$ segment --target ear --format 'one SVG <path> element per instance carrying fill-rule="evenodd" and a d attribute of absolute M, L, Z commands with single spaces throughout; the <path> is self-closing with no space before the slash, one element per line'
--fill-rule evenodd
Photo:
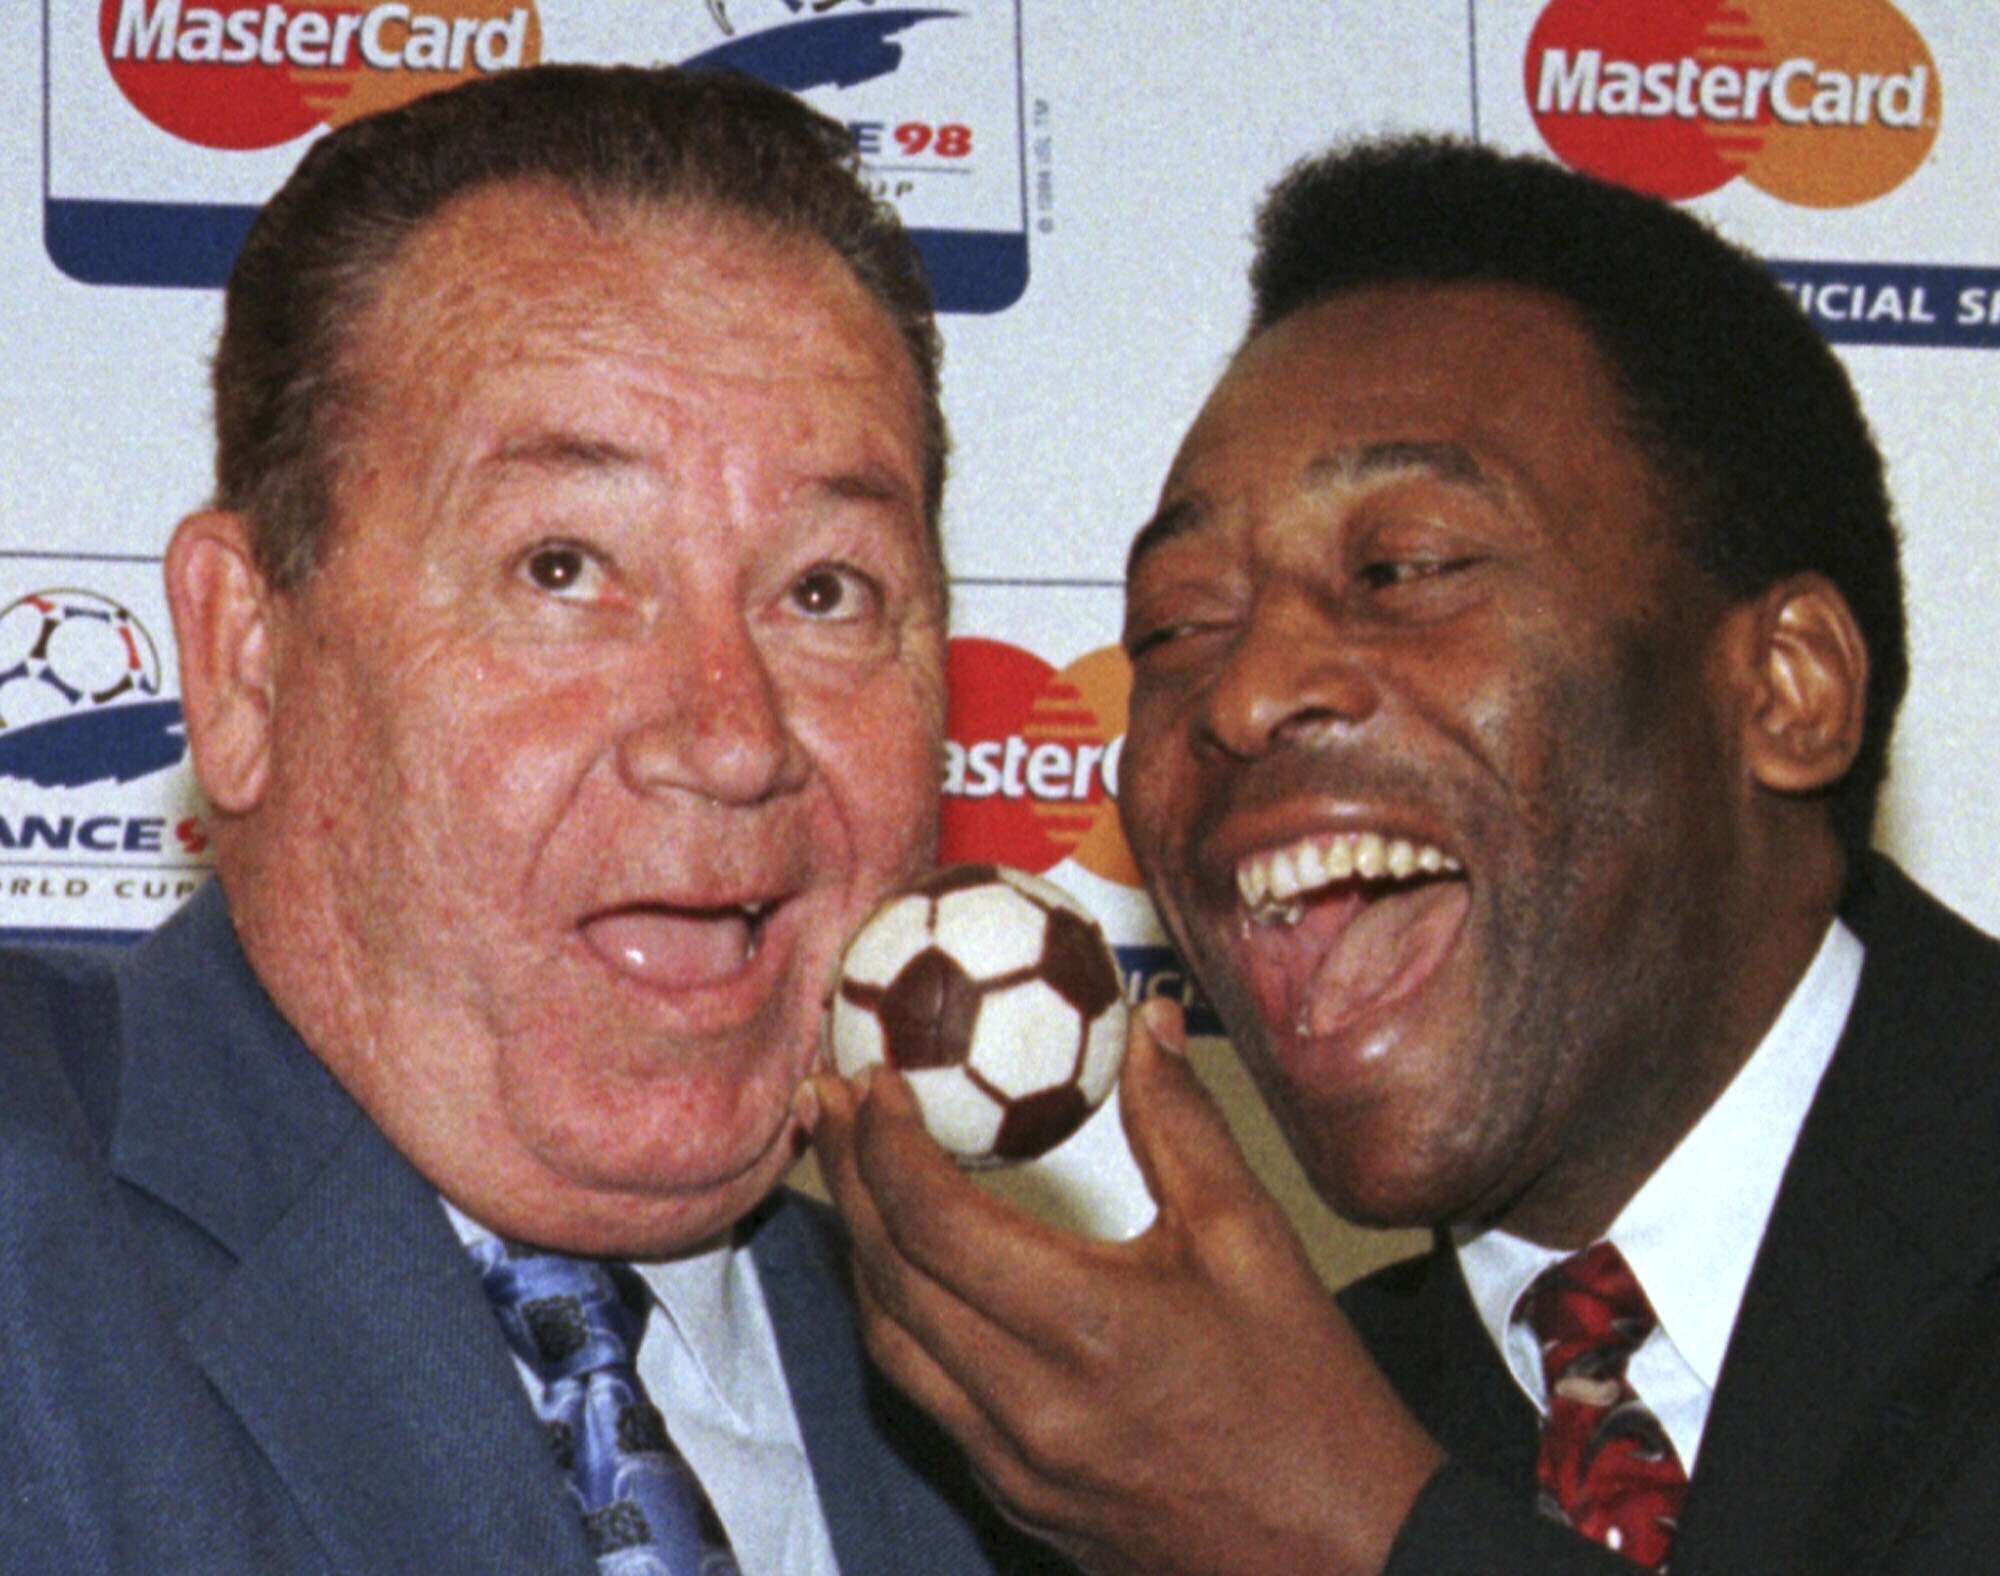
<path fill-rule="evenodd" d="M 212 806 L 223 813 L 245 813 L 261 802 L 268 774 L 274 689 L 271 658 L 270 591 L 253 558 L 247 520 L 232 512 L 202 511 L 180 522 L 165 558 L 165 581 L 178 648 L 183 709 L 197 777 Z"/>
<path fill-rule="evenodd" d="M 1772 792 L 1796 794 L 1827 788 L 1846 774 L 1858 751 L 1862 732 L 1869 664 L 1865 642 L 1846 600 L 1824 576 L 1809 573 L 1782 580 L 1758 595 L 1748 610 L 1755 630 L 1752 700 L 1746 724 L 1746 758 L 1757 781 Z"/>

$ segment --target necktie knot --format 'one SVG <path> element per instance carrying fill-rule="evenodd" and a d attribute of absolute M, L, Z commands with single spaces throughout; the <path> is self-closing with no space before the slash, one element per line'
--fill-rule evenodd
<path fill-rule="evenodd" d="M 507 1342 L 542 1384 L 537 1406 L 551 1449 L 581 1515 L 585 1536 L 604 1576 L 737 1576 L 727 1534 L 700 1483 L 671 1439 L 636 1370 L 636 1356 L 651 1302 L 642 1279 L 626 1264 L 567 1257 L 490 1239 L 474 1244 L 472 1255 Z"/>
<path fill-rule="evenodd" d="M 643 1283 L 627 1265 L 545 1253 L 495 1239 L 480 1244 L 473 1250 L 483 1283 L 511 1348 L 544 1384 L 634 1362 L 649 1308 Z"/>
<path fill-rule="evenodd" d="M 1658 1325 L 1656 1314 L 1620 1250 L 1604 1241 L 1545 1270 L 1530 1290 L 1527 1311 L 1529 1324 L 1540 1342 L 1545 1378 L 1552 1394 L 1563 1377 L 1614 1377 L 1623 1373 L 1626 1362 Z"/>

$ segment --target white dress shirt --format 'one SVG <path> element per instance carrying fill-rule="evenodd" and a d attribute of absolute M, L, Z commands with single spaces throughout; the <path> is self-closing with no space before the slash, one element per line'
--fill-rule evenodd
<path fill-rule="evenodd" d="M 1851 931 L 1837 919 L 1769 1032 L 1721 1095 L 1629 1202 L 1606 1235 L 1626 1259 L 1658 1315 L 1659 1325 L 1629 1361 L 1627 1377 L 1635 1393 L 1659 1418 L 1688 1473 L 1692 1476 L 1714 1389 L 1755 1258 L 1801 1126 L 1847 1019 L 1859 980 L 1864 949 Z M 1544 1415 L 1548 1403 L 1538 1345 L 1521 1312 L 1521 1300 L 1541 1271 L 1568 1255 L 1495 1230 L 1457 1236 L 1456 1249 L 1475 1307 L 1521 1389 Z"/>
<path fill-rule="evenodd" d="M 655 1298 L 637 1359 L 642 1383 L 665 1419 L 669 1434 L 699 1477 L 727 1531 L 742 1569 L 751 1576 L 837 1576 L 837 1566 L 752 1256 L 731 1242 L 680 1258 L 634 1265 Z M 468 1245 L 492 1234 L 445 1201 L 456 1230 Z M 542 1381 L 516 1359 L 528 1394 L 539 1398 Z"/>

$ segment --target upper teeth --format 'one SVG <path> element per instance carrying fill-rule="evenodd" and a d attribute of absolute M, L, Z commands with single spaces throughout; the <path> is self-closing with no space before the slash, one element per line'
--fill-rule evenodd
<path fill-rule="evenodd" d="M 1302 894 L 1355 876 L 1369 881 L 1385 877 L 1401 880 L 1416 874 L 1460 873 L 1462 864 L 1435 846 L 1368 831 L 1314 837 L 1249 856 L 1238 865 L 1235 878 L 1244 906 L 1256 912 L 1291 904 Z"/>

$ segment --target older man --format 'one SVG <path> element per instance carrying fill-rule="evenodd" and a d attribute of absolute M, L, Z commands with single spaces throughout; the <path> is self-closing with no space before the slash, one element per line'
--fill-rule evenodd
<path fill-rule="evenodd" d="M 11 1372 L 0 1393 L 2 1565 L 24 1571 L 555 1571 L 964 1572 L 1039 1558 L 983 1508 L 954 1452 L 910 1410 L 870 1393 L 827 1225 L 775 1189 L 800 1148 L 791 1101 L 810 1065 L 830 957 L 866 906 L 933 857 L 945 598 L 936 531 L 944 448 L 931 309 L 907 237 L 862 191 L 842 132 L 786 95 L 733 77 L 557 67 L 496 78 L 349 126 L 319 142 L 257 221 L 230 283 L 217 368 L 218 500 L 176 531 L 166 559 L 193 760 L 212 809 L 218 882 L 128 958 L 22 953 L 0 959 L 0 1312 Z"/>
<path fill-rule="evenodd" d="M 1261 223 L 1253 330 L 1190 431 L 1130 559 L 1126 637 L 1136 672 L 1121 810 L 1148 884 L 1318 1191 L 1353 1219 L 1438 1228 L 1435 1252 L 1328 1299 L 1183 1064 L 1173 1014 L 1152 1008 L 1127 1073 L 1123 1108 L 1161 1216 L 1136 1242 L 1087 1245 L 1012 1218 L 924 1148 L 900 1085 L 822 1086 L 821 1144 L 859 1249 L 872 1348 L 957 1435 L 1016 1509 L 1104 1570 L 1163 1572 L 1704 1572 L 2000 1570 L 1990 1511 L 2000 1500 L 2000 950 L 1867 849 L 1905 667 L 1897 550 L 1877 455 L 1838 361 L 1763 269 L 1675 209 L 1535 161 L 1421 140 L 1365 147 L 1305 165 L 1276 190 Z"/>

